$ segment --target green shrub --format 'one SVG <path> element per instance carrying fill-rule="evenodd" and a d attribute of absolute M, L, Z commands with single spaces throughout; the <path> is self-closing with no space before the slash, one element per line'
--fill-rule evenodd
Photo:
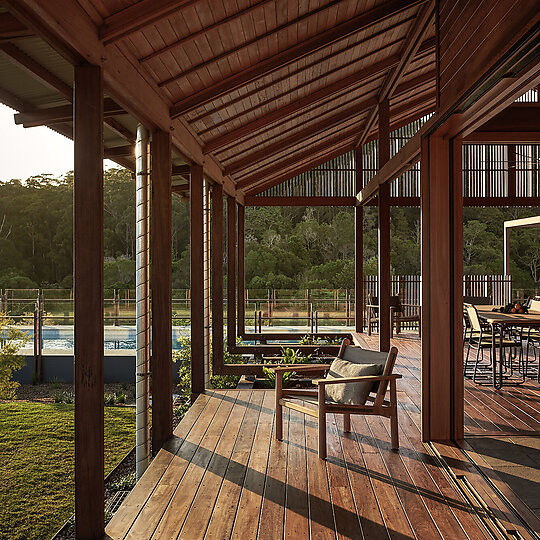
<path fill-rule="evenodd" d="M 28 335 L 15 326 L 13 320 L 9 319 L 5 314 L 0 313 L 0 399 L 14 399 L 19 383 L 12 381 L 12 373 L 24 366 L 24 358 L 18 354 L 20 350 L 28 341 Z"/>
<path fill-rule="evenodd" d="M 173 351 L 173 361 L 179 364 L 179 381 L 178 385 L 184 397 L 189 398 L 191 393 L 191 341 L 190 337 L 181 337 L 178 341 L 180 345 L 180 349 Z M 236 388 L 240 377 L 236 375 L 218 375 L 211 373 L 209 384 L 210 388 L 215 389 Z M 236 364 L 244 362 L 241 354 L 234 354 L 228 351 L 225 342 L 224 347 L 224 364 Z M 236 341 L 240 344 L 241 340 Z"/>
<path fill-rule="evenodd" d="M 294 350 L 291 348 L 282 347 L 282 359 L 277 363 L 285 365 L 291 365 L 303 363 L 311 359 L 311 355 L 304 356 L 299 350 Z M 265 384 L 270 388 L 275 388 L 275 380 L 276 378 L 274 373 L 270 368 L 262 367 L 263 371 L 266 377 Z M 289 387 L 296 372 L 283 372 L 282 384 L 284 388 Z"/>

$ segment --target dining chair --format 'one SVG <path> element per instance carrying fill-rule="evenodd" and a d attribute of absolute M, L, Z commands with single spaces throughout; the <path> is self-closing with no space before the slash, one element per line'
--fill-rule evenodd
<path fill-rule="evenodd" d="M 468 342 L 468 346 L 464 369 L 465 376 L 472 379 L 475 383 L 481 384 L 492 383 L 494 357 L 493 356 L 493 336 L 495 339 L 495 344 L 496 348 L 503 348 L 499 351 L 503 369 L 512 369 L 511 359 L 517 355 L 517 349 L 520 348 L 520 362 L 522 359 L 521 344 L 521 340 L 510 339 L 503 335 L 502 343 L 501 340 L 500 331 L 495 331 L 494 337 L 493 328 L 491 324 L 481 321 L 475 306 L 471 304 L 464 304 L 466 313 L 471 325 L 471 331 Z M 471 348 L 476 350 L 476 357 L 472 362 L 469 360 Z M 489 363 L 484 362 L 484 357 L 483 350 L 489 350 Z M 505 350 L 510 348 L 509 358 L 510 364 L 507 363 Z M 514 349 L 514 355 L 512 355 L 512 349 Z"/>

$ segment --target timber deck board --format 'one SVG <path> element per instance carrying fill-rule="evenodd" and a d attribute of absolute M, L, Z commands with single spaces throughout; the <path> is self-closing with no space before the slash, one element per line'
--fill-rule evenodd
<path fill-rule="evenodd" d="M 274 438 L 274 397 L 272 390 L 209 390 L 198 398 L 175 431 L 175 435 L 158 454 L 147 471 L 105 529 L 110 538 L 269 539 L 290 538 L 419 539 L 432 538 L 481 540 L 489 538 L 490 534 L 478 515 L 479 504 L 465 498 L 435 457 L 420 440 L 420 352 L 418 339 L 402 336 L 394 340 L 400 352 L 395 371 L 404 375 L 398 386 L 400 450 L 391 451 L 388 420 L 378 417 L 352 416 L 352 433 L 344 433 L 342 415 L 329 415 L 327 423 L 328 458 L 325 462 L 317 457 L 317 420 L 296 411 L 284 409 L 282 442 Z M 535 382 L 499 390 L 465 381 L 465 416 L 467 436 L 488 436 L 494 433 L 510 436 L 539 431 L 540 388 Z M 456 474 L 464 474 L 506 528 L 518 531 L 525 538 L 531 537 L 456 445 L 436 444 L 436 448 Z M 364 337 L 366 347 L 375 348 L 378 337 Z"/>

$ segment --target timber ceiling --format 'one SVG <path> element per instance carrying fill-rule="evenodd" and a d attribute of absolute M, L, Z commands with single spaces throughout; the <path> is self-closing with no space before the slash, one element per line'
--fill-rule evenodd
<path fill-rule="evenodd" d="M 390 0 L 179 0 L 175 2 L 168 0 L 78 0 L 78 4 L 86 11 L 105 47 L 118 49 L 157 91 L 170 108 L 171 118 L 179 120 L 193 133 L 206 155 L 211 155 L 241 193 L 253 195 L 365 143 L 377 136 L 376 103 L 389 98 L 392 130 L 436 109 L 434 1 Z M 13 107 L 16 97 L 26 109 L 41 109 L 70 103 L 64 90 L 72 88 L 72 67 L 43 41 L 31 35 L 10 13 L 2 12 L 0 20 L 0 100 Z M 105 145 L 120 148 L 132 145 L 136 120 L 128 114 L 115 114 L 112 102 Z M 13 60 L 6 48 L 16 47 L 62 83 L 63 93 Z M 119 161 L 124 165 L 131 161 L 131 155 Z M 184 162 L 178 153 L 176 164 Z M 64 122 L 67 133 L 71 122 Z"/>

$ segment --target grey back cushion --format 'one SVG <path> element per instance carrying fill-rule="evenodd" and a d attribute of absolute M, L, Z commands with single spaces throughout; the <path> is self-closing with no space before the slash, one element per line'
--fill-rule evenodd
<path fill-rule="evenodd" d="M 370 393 L 374 386 L 374 382 L 367 381 L 365 382 L 358 382 L 328 385 L 325 387 L 326 395 L 326 400 L 336 403 L 347 404 L 364 405 Z M 333 362 L 327 375 L 326 379 L 333 379 L 366 376 L 381 375 L 384 365 L 377 364 L 355 363 L 342 359 L 336 358 Z"/>
<path fill-rule="evenodd" d="M 389 354 L 386 352 L 381 352 L 364 349 L 362 347 L 349 345 L 345 349 L 343 356 L 343 360 L 358 364 L 381 364 L 381 374 Z"/>

